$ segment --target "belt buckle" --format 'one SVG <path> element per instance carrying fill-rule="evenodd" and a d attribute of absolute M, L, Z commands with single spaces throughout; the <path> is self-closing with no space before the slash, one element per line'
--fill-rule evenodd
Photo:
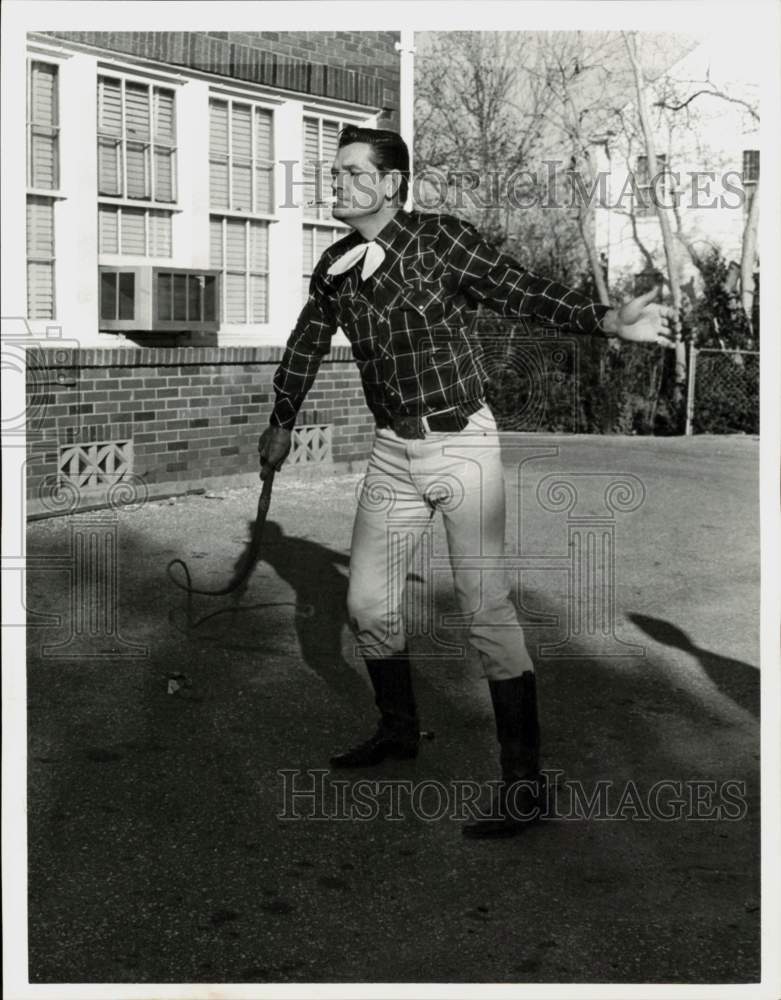
<path fill-rule="evenodd" d="M 393 418 L 393 431 L 400 437 L 404 439 L 415 439 L 424 437 L 421 420 L 418 417 L 406 415 L 400 415 Z"/>

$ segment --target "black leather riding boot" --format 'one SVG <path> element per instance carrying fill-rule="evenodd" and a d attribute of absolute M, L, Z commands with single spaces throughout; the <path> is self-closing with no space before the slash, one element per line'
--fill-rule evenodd
<path fill-rule="evenodd" d="M 404 652 L 392 658 L 366 660 L 367 668 L 375 693 L 375 701 L 381 716 L 378 728 L 371 738 L 344 752 L 330 758 L 331 766 L 338 768 L 360 767 L 376 765 L 386 758 L 409 759 L 417 756 L 420 733 L 408 654 Z"/>
<path fill-rule="evenodd" d="M 499 743 L 502 783 L 478 800 L 476 814 L 466 822 L 463 828 L 464 836 L 472 837 L 511 836 L 539 818 L 543 789 L 539 766 L 540 737 L 537 705 L 536 678 L 534 672 L 527 671 L 517 677 L 500 681 L 488 681 L 496 722 L 497 738 Z"/>

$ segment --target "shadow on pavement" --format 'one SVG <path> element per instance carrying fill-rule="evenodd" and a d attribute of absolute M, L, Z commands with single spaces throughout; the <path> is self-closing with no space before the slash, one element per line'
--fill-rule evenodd
<path fill-rule="evenodd" d="M 679 650 L 697 658 L 706 673 L 722 692 L 742 708 L 758 719 L 760 710 L 760 680 L 759 671 L 748 663 L 720 655 L 696 645 L 683 630 L 671 623 L 658 618 L 636 613 L 627 613 L 625 617 L 656 642 Z"/>
<path fill-rule="evenodd" d="M 401 821 L 280 821 L 280 768 L 326 769 L 328 754 L 374 719 L 370 690 L 343 655 L 347 556 L 325 545 L 285 534 L 276 522 L 268 522 L 261 558 L 313 613 L 297 616 L 291 607 L 258 608 L 250 643 L 230 644 L 254 616 L 235 617 L 222 645 L 172 630 L 167 614 L 175 597 L 165 575 L 166 560 L 192 529 L 185 523 L 174 538 L 164 526 L 126 522 L 120 536 L 119 615 L 122 634 L 149 647 L 149 658 L 125 662 L 54 659 L 40 650 L 68 630 L 69 591 L 62 574 L 29 572 L 32 611 L 63 615 L 63 627 L 28 632 L 29 929 L 31 982 L 747 982 L 759 976 L 757 810 L 742 823 L 550 822 L 509 841 L 477 845 L 465 842 L 455 821 L 428 822 L 406 812 Z M 756 737 L 718 724 L 692 696 L 660 682 L 651 658 L 630 669 L 583 656 L 580 660 L 539 663 L 545 765 L 585 782 L 633 779 L 642 788 L 656 779 L 707 778 L 694 751 L 702 744 L 754 788 L 757 769 L 749 764 Z M 427 638 L 416 637 L 411 645 L 423 726 L 433 724 L 439 734 L 415 762 L 393 762 L 349 779 L 493 779 L 497 753 L 488 693 L 472 662 L 425 661 Z M 64 527 L 32 531 L 28 552 L 66 556 L 70 540 Z M 164 678 L 176 670 L 188 673 L 193 688 L 170 697 Z M 253 586 L 274 601 L 274 583 L 259 564 Z M 453 595 L 444 586 L 436 599 L 443 614 L 453 610 Z M 563 609 L 533 593 L 538 610 L 563 615 Z M 549 628 L 535 631 L 533 648 L 557 637 Z M 681 632 L 667 626 L 666 639 L 681 644 Z M 99 593 L 107 581 L 95 577 L 92 592 Z M 338 791 L 331 775 L 323 788 Z"/>

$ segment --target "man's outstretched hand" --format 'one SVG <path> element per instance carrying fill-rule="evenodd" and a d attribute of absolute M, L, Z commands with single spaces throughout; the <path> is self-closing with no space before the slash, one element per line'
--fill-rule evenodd
<path fill-rule="evenodd" d="M 675 322 L 675 310 L 671 307 L 660 304 L 653 301 L 657 296 L 659 288 L 655 287 L 648 292 L 629 301 L 618 310 L 612 310 L 606 316 L 603 325 L 607 333 L 627 341 L 642 343 L 654 343 L 670 348 L 675 346 L 674 339 L 670 338 L 671 330 L 670 324 Z"/>
<path fill-rule="evenodd" d="M 291 431 L 282 427 L 270 426 L 260 435 L 258 446 L 260 465 L 260 479 L 265 481 L 273 471 L 278 471 L 291 450 Z"/>

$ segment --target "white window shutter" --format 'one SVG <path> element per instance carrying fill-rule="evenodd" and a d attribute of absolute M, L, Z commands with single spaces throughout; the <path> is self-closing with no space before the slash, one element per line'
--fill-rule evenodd
<path fill-rule="evenodd" d="M 268 270 L 268 224 L 260 222 L 250 222 L 250 270 L 266 273 Z"/>
<path fill-rule="evenodd" d="M 54 319 L 54 294 L 53 265 L 49 263 L 29 261 L 27 267 L 28 295 L 28 319 Z"/>
<path fill-rule="evenodd" d="M 316 175 L 315 163 L 319 160 L 319 119 L 304 118 L 304 154 L 303 175 L 304 185 L 302 189 L 304 202 L 313 201 L 318 195 L 315 181 Z M 317 206 L 304 207 L 304 218 L 318 218 L 318 210 Z"/>
<path fill-rule="evenodd" d="M 119 138 L 121 134 L 122 115 L 121 110 L 121 89 L 119 80 L 104 77 L 100 77 L 98 81 L 98 129 L 101 134 L 113 136 Z"/>
<path fill-rule="evenodd" d="M 54 206 L 52 201 L 46 198 L 28 197 L 27 204 L 27 269 L 28 319 L 47 319 L 54 318 Z"/>
<path fill-rule="evenodd" d="M 252 211 L 251 170 L 251 110 L 249 106 L 234 104 L 231 124 L 232 180 L 232 209 L 239 211 Z"/>
<path fill-rule="evenodd" d="M 102 205 L 99 208 L 99 253 L 104 254 L 117 254 L 119 251 L 118 240 L 118 213 L 116 208 L 110 206 Z"/>
<path fill-rule="evenodd" d="M 37 62 L 33 62 L 31 66 L 31 103 L 32 121 L 40 125 L 56 126 L 58 122 L 57 95 L 57 67 L 51 64 Z"/>
<path fill-rule="evenodd" d="M 228 106 L 226 102 L 212 100 L 209 107 L 210 117 L 210 205 L 213 208 L 229 208 L 228 177 Z"/>
<path fill-rule="evenodd" d="M 149 86 L 127 82 L 125 86 L 125 115 L 126 137 L 131 140 L 148 141 L 150 137 Z"/>
<path fill-rule="evenodd" d="M 154 135 L 155 141 L 165 145 L 172 146 L 176 145 L 175 112 L 175 103 L 173 91 L 154 88 Z"/>
<path fill-rule="evenodd" d="M 259 212 L 266 212 L 271 213 L 273 210 L 273 179 L 271 167 L 256 167 L 256 210 Z"/>
<path fill-rule="evenodd" d="M 255 159 L 256 211 L 273 212 L 273 116 L 271 112 L 260 108 L 255 108 Z"/>
<path fill-rule="evenodd" d="M 246 270 L 246 249 L 245 222 L 242 220 L 228 219 L 226 225 L 226 267 L 230 270 Z"/>
<path fill-rule="evenodd" d="M 121 187 L 120 155 L 121 147 L 118 140 L 98 138 L 98 179 L 99 193 L 107 195 L 118 195 L 122 194 Z"/>
<path fill-rule="evenodd" d="M 314 231 L 314 227 L 310 226 L 303 226 L 302 263 L 302 271 L 304 275 L 308 275 L 312 273 L 314 264 L 313 257 Z"/>
<path fill-rule="evenodd" d="M 122 132 L 121 88 L 119 80 L 99 76 L 98 81 L 98 177 L 99 193 L 109 195 L 122 195 L 121 162 L 121 148 L 120 143 Z"/>
<path fill-rule="evenodd" d="M 54 255 L 54 233 L 53 202 L 47 198 L 39 197 L 29 197 L 27 204 L 27 253 L 29 257 L 51 259 Z"/>
<path fill-rule="evenodd" d="M 146 199 L 150 197 L 149 184 L 148 155 L 150 147 L 128 142 L 126 149 L 127 161 L 127 198 Z"/>
<path fill-rule="evenodd" d="M 34 188 L 56 189 L 58 185 L 57 140 L 58 111 L 57 94 L 57 67 L 47 63 L 32 62 L 30 70 L 30 102 L 31 108 L 30 131 L 30 175 L 31 183 Z"/>
<path fill-rule="evenodd" d="M 222 101 L 210 100 L 210 155 L 226 158 L 228 151 L 228 107 L 226 102 Z"/>
<path fill-rule="evenodd" d="M 260 161 L 269 161 L 273 159 L 273 146 L 272 129 L 273 117 L 271 112 L 260 108 L 255 108 L 255 157 Z"/>
<path fill-rule="evenodd" d="M 265 275 L 251 275 L 250 284 L 251 323 L 267 323 L 267 276 Z"/>
<path fill-rule="evenodd" d="M 176 144 L 175 105 L 175 95 L 172 91 L 154 87 L 154 113 L 155 169 L 155 199 L 162 201 L 175 201 L 174 180 L 174 155 L 173 148 Z"/>
<path fill-rule="evenodd" d="M 242 164 L 234 161 L 232 167 L 232 209 L 236 211 L 252 211 L 251 190 L 251 167 L 247 164 Z"/>
<path fill-rule="evenodd" d="M 318 119 L 304 118 L 304 157 L 310 164 L 319 158 L 319 151 L 318 136 L 319 124 Z"/>
<path fill-rule="evenodd" d="M 318 228 L 316 231 L 316 244 L 315 248 L 316 260 L 318 260 L 333 241 L 333 229 Z"/>
<path fill-rule="evenodd" d="M 57 176 L 56 149 L 56 138 L 52 135 L 45 135 L 35 131 L 35 126 L 33 126 L 30 149 L 31 161 L 31 177 L 32 187 L 40 189 L 56 189 L 58 185 Z"/>
<path fill-rule="evenodd" d="M 129 209 L 123 209 L 122 213 L 121 240 L 121 253 L 131 255 L 145 255 L 146 251 L 145 244 L 145 214 L 143 210 Z"/>
<path fill-rule="evenodd" d="M 210 218 L 210 268 L 221 269 L 223 265 L 222 250 L 222 236 L 223 226 L 222 219 L 216 218 Z"/>
<path fill-rule="evenodd" d="M 163 257 L 170 257 L 172 250 L 172 220 L 169 212 L 149 212 L 150 236 L 150 246 L 149 250 L 150 256 Z"/>
<path fill-rule="evenodd" d="M 330 164 L 336 155 L 337 149 L 339 127 L 339 123 L 335 121 L 323 121 L 322 144 L 322 160 L 324 160 L 326 165 L 326 169 L 330 169 Z"/>
<path fill-rule="evenodd" d="M 226 322 L 242 324 L 247 322 L 246 313 L 246 274 L 227 273 L 225 281 L 225 314 Z"/>
<path fill-rule="evenodd" d="M 149 100 L 149 86 L 127 82 L 125 86 L 125 123 L 127 167 L 127 197 L 145 199 L 150 197 L 149 155 L 150 125 Z"/>
<path fill-rule="evenodd" d="M 229 209 L 228 186 L 228 167 L 227 162 L 220 162 L 210 161 L 210 207 L 213 209 Z"/>
<path fill-rule="evenodd" d="M 170 149 L 155 147 L 155 199 L 161 201 L 174 201 L 173 175 L 173 153 Z"/>
<path fill-rule="evenodd" d="M 251 110 L 249 106 L 234 103 L 232 109 L 232 130 L 231 134 L 232 142 L 231 152 L 234 157 L 249 161 L 251 157 Z"/>

